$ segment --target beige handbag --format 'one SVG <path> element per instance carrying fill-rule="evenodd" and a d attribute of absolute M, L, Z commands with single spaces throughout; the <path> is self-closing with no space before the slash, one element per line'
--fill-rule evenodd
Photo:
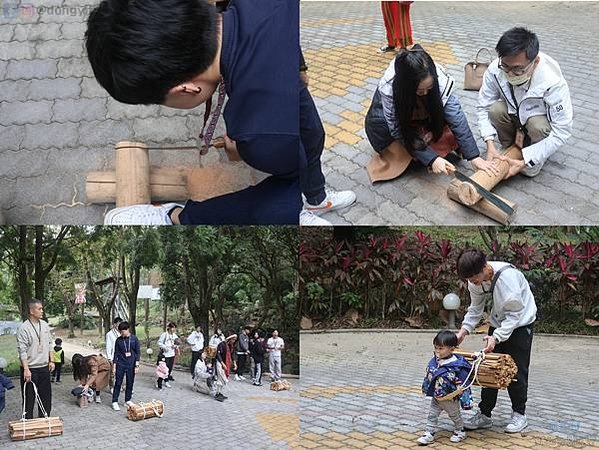
<path fill-rule="evenodd" d="M 464 90 L 468 90 L 477 91 L 481 89 L 484 73 L 494 58 L 490 50 L 486 48 L 481 48 L 476 54 L 474 60 L 467 63 L 464 68 L 465 73 L 464 84 Z M 481 52 L 487 52 L 490 58 L 485 61 L 479 60 Z"/>

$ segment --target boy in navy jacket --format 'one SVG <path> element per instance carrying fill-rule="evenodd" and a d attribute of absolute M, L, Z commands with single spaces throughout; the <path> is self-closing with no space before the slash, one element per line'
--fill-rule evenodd
<path fill-rule="evenodd" d="M 130 333 L 129 324 L 126 320 L 117 325 L 121 336 L 116 339 L 114 352 L 113 369 L 115 373 L 115 383 L 112 396 L 112 406 L 115 411 L 120 411 L 118 400 L 124 375 L 126 375 L 125 404 L 129 407 L 132 403 L 131 400 L 135 375 L 139 372 L 140 350 L 139 341 L 136 336 Z"/>

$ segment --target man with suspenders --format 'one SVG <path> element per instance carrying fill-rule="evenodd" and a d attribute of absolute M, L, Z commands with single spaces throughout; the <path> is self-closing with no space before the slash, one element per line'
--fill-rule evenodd
<path fill-rule="evenodd" d="M 468 286 L 471 302 L 457 336 L 459 344 L 472 332 L 481 319 L 485 308 L 486 300 L 490 297 L 492 305 L 488 335 L 483 338 L 486 343 L 484 351 L 508 354 L 512 356 L 518 368 L 516 379 L 507 387 L 512 404 L 512 419 L 505 429 L 506 433 L 516 433 L 522 431 L 527 425 L 525 411 L 527 398 L 528 376 L 533 335 L 533 326 L 536 319 L 537 307 L 528 282 L 522 273 L 512 265 L 506 262 L 488 261 L 482 251 L 475 249 L 468 249 L 461 253 L 457 261 L 457 270 L 460 277 L 468 281 Z M 466 430 L 492 427 L 491 413 L 496 405 L 498 390 L 489 388 L 482 388 L 478 412 L 470 420 L 465 422 Z"/>

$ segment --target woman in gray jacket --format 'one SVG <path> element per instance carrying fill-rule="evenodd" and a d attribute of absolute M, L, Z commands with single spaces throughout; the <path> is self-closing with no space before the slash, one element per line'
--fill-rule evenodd
<path fill-rule="evenodd" d="M 441 66 L 435 63 L 431 56 L 417 43 L 410 49 L 401 50 L 391 63 L 380 81 L 365 120 L 365 129 L 369 140 L 377 154 L 369 164 L 368 170 L 373 182 L 391 179 L 401 175 L 413 158 L 436 173 L 447 173 L 455 171 L 455 167 L 444 158 L 454 150 L 470 162 L 474 170 L 484 170 L 490 173 L 497 173 L 494 163 L 482 159 L 464 113 L 457 98 L 453 93 L 454 81 Z"/>

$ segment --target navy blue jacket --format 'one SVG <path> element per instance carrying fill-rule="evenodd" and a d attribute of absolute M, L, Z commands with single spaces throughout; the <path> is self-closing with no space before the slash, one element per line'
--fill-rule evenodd
<path fill-rule="evenodd" d="M 130 335 L 127 339 L 120 336 L 116 339 L 115 344 L 114 358 L 113 360 L 116 365 L 129 368 L 134 366 L 140 359 L 140 346 L 138 338 L 134 335 Z M 125 353 L 129 351 L 131 353 L 131 357 L 126 357 Z"/>
<path fill-rule="evenodd" d="M 223 31 L 220 68 L 225 82 L 228 100 L 223 112 L 228 136 L 236 142 L 239 154 L 246 163 L 259 170 L 276 176 L 297 177 L 299 172 L 299 73 L 298 69 L 299 51 L 299 0 L 232 0 L 223 15 Z"/>

